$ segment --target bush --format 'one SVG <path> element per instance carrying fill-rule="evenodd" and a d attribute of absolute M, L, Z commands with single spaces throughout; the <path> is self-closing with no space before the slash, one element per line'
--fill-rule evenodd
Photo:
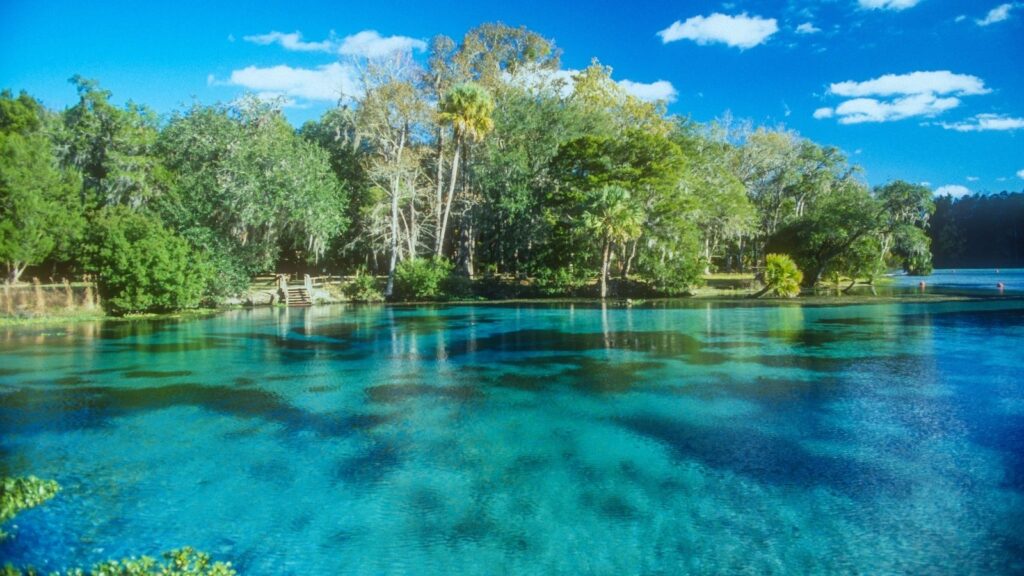
<path fill-rule="evenodd" d="M 89 272 L 96 274 L 98 287 L 105 307 L 114 314 L 145 312 L 163 312 L 198 306 L 210 275 L 210 269 L 203 255 L 192 250 L 188 242 L 166 229 L 155 219 L 122 206 L 101 211 L 90 232 L 83 259 Z"/>
<path fill-rule="evenodd" d="M 0 483 L 0 525 L 8 521 L 21 511 L 35 507 L 47 501 L 55 496 L 59 490 L 58 484 L 51 480 L 42 480 L 32 476 L 22 478 L 4 477 Z M 0 529 L 0 540 L 9 536 Z"/>
<path fill-rule="evenodd" d="M 445 295 L 444 284 L 451 274 L 454 266 L 448 260 L 433 258 L 429 259 L 415 258 L 399 263 L 395 272 L 394 293 L 394 298 L 398 300 L 413 301 L 438 299 Z"/>
<path fill-rule="evenodd" d="M 671 260 L 652 257 L 642 261 L 644 276 L 648 278 L 651 285 L 658 293 L 670 296 L 675 296 L 689 293 L 693 288 L 703 284 L 703 261 L 696 257 L 684 258 L 678 258 Z"/>
<path fill-rule="evenodd" d="M 377 287 L 377 279 L 372 275 L 361 269 L 357 271 L 356 275 L 352 281 L 345 288 L 345 294 L 351 300 L 357 302 L 379 302 L 384 300 L 383 295 Z"/>
<path fill-rule="evenodd" d="M 576 295 L 590 283 L 593 276 L 591 271 L 565 267 L 554 269 L 543 268 L 537 271 L 534 278 L 534 284 L 542 295 L 551 297 Z"/>
<path fill-rule="evenodd" d="M 803 274 L 792 259 L 788 256 L 783 254 L 768 254 L 766 258 L 766 265 L 763 277 L 764 277 L 765 287 L 761 294 L 772 294 L 784 297 L 794 297 L 800 294 L 800 286 L 803 279 Z"/>

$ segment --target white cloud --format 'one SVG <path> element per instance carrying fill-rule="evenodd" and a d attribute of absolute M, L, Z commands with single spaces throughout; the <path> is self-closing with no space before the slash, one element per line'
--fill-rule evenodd
<path fill-rule="evenodd" d="M 673 102 L 676 100 L 678 93 L 672 84 L 668 81 L 660 80 L 650 83 L 637 82 L 626 79 L 617 82 L 628 93 L 642 100 L 650 102 L 658 101 Z"/>
<path fill-rule="evenodd" d="M 404 36 L 394 36 L 384 37 L 374 30 L 365 30 L 339 40 L 332 34 L 328 39 L 318 42 L 305 42 L 300 32 L 284 33 L 273 31 L 268 34 L 245 36 L 244 40 L 261 45 L 277 44 L 290 51 L 337 53 L 341 55 L 374 58 L 382 57 L 400 51 L 424 51 L 427 46 L 424 41 Z"/>
<path fill-rule="evenodd" d="M 969 182 L 977 182 L 979 179 L 979 177 L 973 176 L 967 176 L 965 179 Z"/>
<path fill-rule="evenodd" d="M 814 24 L 810 22 L 806 22 L 799 25 L 795 30 L 799 34 L 814 34 L 822 31 L 818 28 Z"/>
<path fill-rule="evenodd" d="M 939 125 L 946 129 L 962 132 L 1003 131 L 1016 130 L 1024 128 L 1024 118 L 1018 118 L 995 114 L 979 114 L 964 121 L 953 123 L 939 123 Z"/>
<path fill-rule="evenodd" d="M 269 67 L 261 67 L 251 66 L 232 72 L 226 84 L 240 86 L 259 93 L 264 97 L 280 97 L 316 101 L 336 101 L 345 96 L 353 96 L 360 92 L 356 69 L 336 62 L 311 69 L 305 68 L 295 68 L 284 65 Z"/>
<path fill-rule="evenodd" d="M 870 80 L 862 82 L 848 81 L 835 83 L 830 86 L 830 92 L 836 95 L 849 97 L 907 95 L 930 93 L 937 94 L 976 95 L 989 93 L 982 80 L 972 75 L 956 74 L 949 71 L 933 71 L 923 72 L 919 71 L 906 74 L 889 74 Z"/>
<path fill-rule="evenodd" d="M 967 19 L 967 16 L 962 14 L 960 15 L 959 15 L 953 20 L 957 23 L 961 22 Z"/>
<path fill-rule="evenodd" d="M 731 16 L 719 13 L 714 13 L 709 16 L 694 16 L 683 22 L 677 21 L 667 28 L 657 33 L 665 44 L 683 39 L 691 40 L 700 45 L 719 43 L 742 49 L 751 48 L 763 43 L 778 30 L 777 19 L 765 19 L 758 16 L 749 16 L 745 13 L 735 16 Z"/>
<path fill-rule="evenodd" d="M 949 196 L 953 198 L 959 198 L 971 194 L 971 190 L 964 186 L 960 185 L 947 185 L 937 188 L 934 192 L 934 196 Z"/>
<path fill-rule="evenodd" d="M 927 181 L 923 181 L 918 184 L 922 185 L 920 186 L 931 187 L 931 182 Z"/>
<path fill-rule="evenodd" d="M 277 31 L 273 31 L 267 34 L 243 36 L 245 41 L 261 45 L 278 44 L 285 49 L 291 51 L 307 51 L 330 52 L 334 50 L 334 42 L 328 39 L 320 42 L 306 42 L 302 40 L 301 32 L 283 33 Z"/>
<path fill-rule="evenodd" d="M 859 0 L 859 4 L 862 8 L 869 9 L 902 10 L 913 7 L 922 0 Z"/>
<path fill-rule="evenodd" d="M 1018 178 L 1023 179 L 1024 179 L 1024 169 L 1020 170 L 1016 173 L 1016 174 Z"/>
<path fill-rule="evenodd" d="M 920 94 L 900 98 L 887 102 L 872 98 L 856 98 L 842 103 L 834 109 L 840 124 L 857 124 L 862 123 L 895 121 L 917 116 L 933 117 L 945 111 L 956 107 L 960 104 L 960 100 L 954 97 L 946 98 L 938 98 L 931 94 Z"/>
<path fill-rule="evenodd" d="M 428 47 L 424 41 L 404 36 L 396 36 L 382 37 L 377 31 L 367 30 L 345 37 L 337 51 L 342 55 L 357 56 L 371 58 L 386 56 L 395 52 L 406 51 L 423 51 Z"/>
<path fill-rule="evenodd" d="M 1009 3 L 1005 3 L 994 8 L 989 11 L 984 19 L 980 19 L 976 20 L 977 25 L 982 26 L 986 26 L 1007 20 L 1010 16 L 1010 11 L 1017 5 Z"/>
<path fill-rule="evenodd" d="M 895 121 L 918 116 L 934 117 L 961 105 L 960 97 L 990 93 L 981 79 L 972 75 L 956 74 L 949 71 L 919 71 L 905 74 L 888 74 L 864 82 L 848 81 L 830 84 L 829 94 L 849 98 L 833 109 L 823 108 L 815 112 L 814 117 L 819 119 L 836 116 L 840 124 L 852 124 Z"/>

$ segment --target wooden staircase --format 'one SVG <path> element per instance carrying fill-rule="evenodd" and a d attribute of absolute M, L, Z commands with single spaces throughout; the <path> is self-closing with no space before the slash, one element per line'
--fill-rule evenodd
<path fill-rule="evenodd" d="M 288 286 L 286 293 L 286 303 L 288 307 L 297 306 L 308 306 L 312 305 L 312 298 L 309 290 L 304 287 L 296 287 Z"/>

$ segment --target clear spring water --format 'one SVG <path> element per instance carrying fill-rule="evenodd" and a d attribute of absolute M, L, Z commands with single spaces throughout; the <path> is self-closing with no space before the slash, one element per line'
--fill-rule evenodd
<path fill-rule="evenodd" d="M 1024 301 L 1003 301 L 817 306 L 692 302 L 675 307 L 517 306 L 482 305 L 427 308 L 343 307 L 234 311 L 204 320 L 91 324 L 0 332 L 0 473 L 55 478 L 64 488 L 57 498 L 16 518 L 15 537 L 0 544 L 0 560 L 52 569 L 193 545 L 251 575 L 342 574 L 1021 573 L 1024 561 Z"/>

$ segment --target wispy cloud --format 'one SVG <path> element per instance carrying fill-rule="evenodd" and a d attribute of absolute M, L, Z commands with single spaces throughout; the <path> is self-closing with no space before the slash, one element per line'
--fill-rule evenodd
<path fill-rule="evenodd" d="M 249 35 L 242 37 L 245 41 L 261 45 L 266 45 L 277 44 L 287 50 L 293 51 L 312 52 L 329 52 L 334 51 L 334 42 L 330 39 L 318 42 L 307 42 L 303 41 L 301 32 L 284 33 L 275 31 L 269 33 L 258 35 Z"/>
<path fill-rule="evenodd" d="M 964 179 L 969 182 L 975 182 L 979 181 L 980 178 L 975 176 L 968 176 Z"/>
<path fill-rule="evenodd" d="M 951 123 L 942 122 L 938 124 L 946 129 L 961 132 L 1005 131 L 1024 129 L 1024 118 L 1018 118 L 1009 116 L 994 114 L 980 114 L 959 122 Z"/>
<path fill-rule="evenodd" d="M 910 8 L 918 4 L 922 0 L 859 0 L 859 4 L 862 8 L 869 9 L 878 9 L 899 11 Z"/>
<path fill-rule="evenodd" d="M 680 40 L 691 40 L 700 45 L 719 43 L 742 49 L 748 49 L 761 44 L 778 31 L 778 22 L 775 18 L 767 19 L 756 16 L 749 16 L 745 13 L 734 16 L 718 13 L 714 13 L 709 16 L 694 16 L 683 22 L 677 21 L 667 28 L 657 33 L 665 44 Z"/>
<path fill-rule="evenodd" d="M 953 198 L 959 198 L 972 194 L 971 190 L 965 186 L 953 184 L 954 185 L 947 185 L 937 188 L 934 192 L 934 196 L 949 196 Z"/>
<path fill-rule="evenodd" d="M 821 29 L 816 27 L 813 23 L 809 22 L 805 22 L 797 26 L 795 30 L 797 34 L 813 34 L 821 32 Z"/>
<path fill-rule="evenodd" d="M 1020 169 L 1016 174 L 1017 177 L 1023 180 L 1024 180 L 1024 169 Z"/>
<path fill-rule="evenodd" d="M 985 94 L 990 92 L 981 79 L 972 75 L 955 74 L 949 71 L 929 71 L 896 75 L 890 74 L 862 82 L 848 81 L 830 84 L 829 91 L 831 95 L 849 98 L 834 108 L 820 108 L 814 112 L 814 117 L 818 119 L 837 117 L 840 124 L 852 124 L 895 121 L 913 117 L 933 117 L 959 106 L 961 102 L 960 97 Z"/>
<path fill-rule="evenodd" d="M 975 20 L 978 26 L 988 26 L 1009 19 L 1011 10 L 1019 6 L 1019 4 L 1009 3 L 1004 3 L 990 10 L 984 18 Z"/>
<path fill-rule="evenodd" d="M 300 32 L 285 33 L 274 31 L 266 34 L 245 36 L 243 40 L 260 45 L 269 45 L 276 44 L 289 51 L 334 53 L 342 55 L 369 58 L 383 57 L 398 51 L 424 51 L 427 46 L 424 41 L 410 37 L 395 35 L 386 37 L 374 30 L 366 30 L 339 39 L 332 33 L 327 39 L 316 42 L 306 42 Z"/>

